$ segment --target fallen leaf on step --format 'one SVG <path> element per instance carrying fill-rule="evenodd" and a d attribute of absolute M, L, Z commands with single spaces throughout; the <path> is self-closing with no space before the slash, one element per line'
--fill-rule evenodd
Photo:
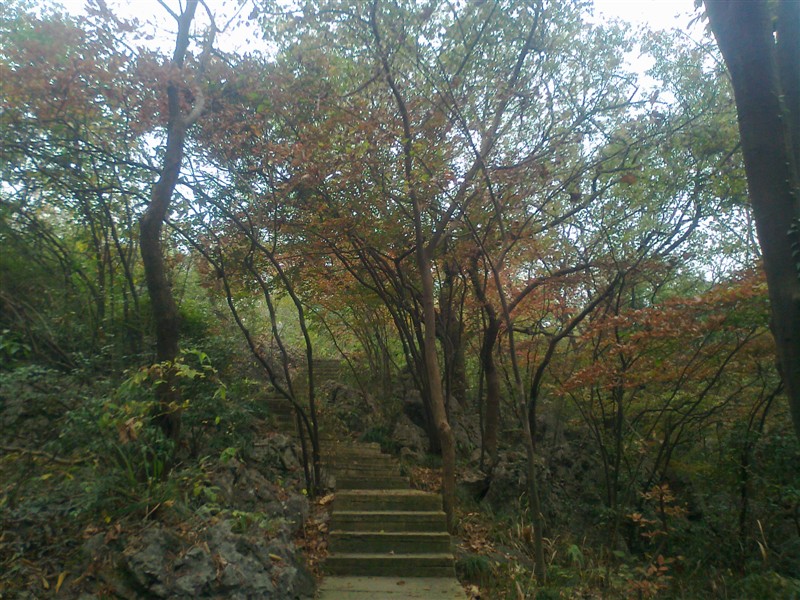
<path fill-rule="evenodd" d="M 320 499 L 319 499 L 318 503 L 320 506 L 324 506 L 331 503 L 334 500 L 335 494 L 331 493 L 332 494 L 328 494 Z"/>
<path fill-rule="evenodd" d="M 56 593 L 58 593 L 64 582 L 68 574 L 68 572 L 64 571 L 59 574 L 56 585 L 55 590 Z"/>

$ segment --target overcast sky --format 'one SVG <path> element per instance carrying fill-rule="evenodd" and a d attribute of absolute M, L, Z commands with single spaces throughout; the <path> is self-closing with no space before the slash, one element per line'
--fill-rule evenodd
<path fill-rule="evenodd" d="M 655 29 L 659 29 L 676 27 L 685 28 L 695 11 L 693 0 L 594 0 L 597 13 L 630 21 L 636 24 L 648 24 Z"/>
<path fill-rule="evenodd" d="M 630 22 L 632 27 L 647 26 L 653 29 L 667 29 L 678 28 L 698 39 L 702 37 L 702 25 L 696 24 L 689 30 L 689 24 L 696 14 L 693 0 L 594 0 L 595 10 L 594 21 L 601 22 L 613 18 Z M 105 0 L 110 9 L 122 18 L 137 18 L 141 24 L 141 35 L 155 36 L 150 43 L 140 39 L 139 43 L 143 43 L 150 47 L 166 45 L 166 50 L 171 50 L 174 41 L 171 33 L 176 25 L 156 0 Z M 264 44 L 262 40 L 252 37 L 240 29 L 233 34 L 222 32 L 217 36 L 216 46 L 226 52 L 246 51 L 256 45 Z M 211 10 L 216 14 L 217 25 L 221 27 L 235 12 L 243 10 L 246 17 L 250 7 L 240 8 L 240 0 L 207 0 Z M 650 61 L 634 51 L 627 57 L 631 67 L 642 75 L 650 65 Z M 56 2 L 63 5 L 72 14 L 82 14 L 86 0 L 39 0 L 48 3 Z M 205 15 L 198 9 L 197 22 L 202 29 Z M 166 4 L 177 8 L 183 0 L 165 0 Z"/>
<path fill-rule="evenodd" d="M 694 0 L 593 0 L 599 17 L 601 15 L 627 20 L 634 24 L 648 24 L 653 28 L 686 27 L 691 15 L 695 13 Z M 165 13 L 155 0 L 106 0 L 108 5 L 118 14 L 126 16 L 135 16 L 144 20 L 154 16 L 161 18 Z M 85 0 L 57 0 L 74 14 L 79 14 L 82 10 Z M 229 9 L 238 3 L 234 0 L 208 0 L 213 11 L 224 7 Z M 166 0 L 169 5 L 177 5 L 177 0 Z"/>

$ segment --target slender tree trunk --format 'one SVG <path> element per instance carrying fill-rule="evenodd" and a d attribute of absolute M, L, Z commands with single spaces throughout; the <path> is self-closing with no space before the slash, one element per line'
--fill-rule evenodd
<path fill-rule="evenodd" d="M 500 424 L 500 380 L 498 371 L 495 363 L 494 350 L 501 322 L 494 316 L 488 318 L 488 324 L 481 349 L 481 358 L 486 384 L 486 390 L 484 442 L 492 468 L 497 463 L 498 455 L 498 443 Z"/>
<path fill-rule="evenodd" d="M 735 96 L 747 181 L 766 273 L 772 312 L 772 331 L 776 341 L 778 359 L 788 396 L 796 433 L 800 437 L 800 279 L 798 275 L 800 239 L 800 4 L 795 0 L 782 0 L 776 3 L 766 0 L 706 0 L 705 5 L 710 24 L 730 73 Z"/>
<path fill-rule="evenodd" d="M 494 351 L 501 324 L 495 309 L 487 299 L 484 284 L 478 274 L 477 256 L 471 260 L 469 275 L 476 295 L 481 304 L 486 319 L 480 353 L 480 359 L 487 387 L 484 418 L 483 443 L 486 452 L 490 457 L 490 471 L 497 462 L 497 456 L 500 416 L 500 377 L 495 362 Z"/>
<path fill-rule="evenodd" d="M 173 363 L 178 356 L 179 346 L 179 314 L 172 292 L 166 269 L 161 238 L 163 226 L 180 173 L 184 152 L 186 131 L 202 109 L 202 96 L 190 115 L 183 115 L 181 108 L 179 82 L 175 79 L 182 68 L 189 42 L 189 31 L 199 0 L 188 0 L 184 12 L 178 16 L 178 31 L 172 63 L 175 69 L 167 86 L 168 114 L 167 139 L 163 164 L 160 176 L 153 188 L 150 202 L 140 221 L 140 247 L 148 292 L 156 327 L 156 357 L 158 362 Z M 169 439 L 177 440 L 180 435 L 180 392 L 177 385 L 174 369 L 168 368 L 156 390 L 159 407 L 155 420 Z"/>
<path fill-rule="evenodd" d="M 430 408 L 441 448 L 442 460 L 442 487 L 443 507 L 446 514 L 448 530 L 453 533 L 455 522 L 455 439 L 447 418 L 436 341 L 436 307 L 431 255 L 436 246 L 436 236 L 432 236 L 429 244 L 424 235 L 421 201 L 417 195 L 413 164 L 413 134 L 408 109 L 399 86 L 393 77 L 387 55 L 383 47 L 376 16 L 378 0 L 373 0 L 370 12 L 370 23 L 382 68 L 401 117 L 403 134 L 403 168 L 407 193 L 412 214 L 415 237 L 415 256 L 421 284 L 421 300 L 423 319 L 423 341 L 424 359 L 430 403 Z"/>
<path fill-rule="evenodd" d="M 465 358 L 463 342 L 463 300 L 464 296 L 463 285 L 457 285 L 458 265 L 452 260 L 447 260 L 444 266 L 445 277 L 439 295 L 440 327 L 437 331 L 444 350 L 446 391 L 446 402 L 455 399 L 459 406 L 463 408 L 466 403 L 466 377 Z"/>
<path fill-rule="evenodd" d="M 447 418 L 436 344 L 434 286 L 430 259 L 421 238 L 421 221 L 416 210 L 415 226 L 418 230 L 417 241 L 417 257 L 422 283 L 423 297 L 425 366 L 428 381 L 432 415 L 438 434 L 442 456 L 442 491 L 444 510 L 447 516 L 448 531 L 453 532 L 455 523 L 455 439 Z"/>

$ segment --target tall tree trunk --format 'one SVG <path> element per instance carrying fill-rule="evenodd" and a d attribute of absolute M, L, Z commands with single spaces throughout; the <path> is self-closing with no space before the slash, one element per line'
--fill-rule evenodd
<path fill-rule="evenodd" d="M 488 318 L 488 324 L 486 328 L 480 354 L 486 382 L 486 394 L 484 424 L 484 444 L 490 459 L 491 469 L 496 465 L 498 457 L 498 443 L 500 424 L 500 380 L 494 356 L 494 350 L 501 323 L 495 314 Z"/>
<path fill-rule="evenodd" d="M 495 362 L 494 351 L 501 324 L 494 307 L 487 299 L 484 284 L 478 274 L 478 259 L 477 255 L 470 260 L 469 274 L 475 293 L 482 307 L 486 320 L 480 352 L 480 359 L 487 387 L 486 396 L 483 435 L 483 445 L 490 458 L 490 472 L 497 461 L 498 440 L 500 417 L 500 377 Z"/>
<path fill-rule="evenodd" d="M 421 276 L 424 323 L 424 346 L 425 364 L 428 383 L 432 416 L 438 434 L 442 457 L 442 493 L 444 510 L 447 516 L 447 525 L 450 532 L 454 532 L 455 496 L 455 439 L 447 417 L 436 344 L 436 321 L 433 279 L 430 260 L 421 233 L 422 225 L 417 203 L 415 200 L 415 229 L 417 229 L 417 259 Z"/>
<path fill-rule="evenodd" d="M 736 103 L 747 181 L 766 273 L 772 312 L 772 331 L 776 341 L 778 359 L 789 400 L 796 433 L 800 438 L 800 280 L 798 273 L 800 242 L 800 4 L 795 0 L 781 0 L 777 3 L 766 0 L 705 0 L 707 16 L 731 76 Z"/>
<path fill-rule="evenodd" d="M 444 352 L 446 392 L 446 400 L 449 406 L 450 399 L 454 399 L 462 409 L 466 403 L 466 377 L 465 356 L 463 342 L 463 311 L 464 285 L 457 285 L 456 277 L 459 273 L 459 267 L 455 260 L 450 259 L 445 262 L 444 269 L 445 277 L 439 292 L 439 298 L 440 326 L 437 330 L 437 335 L 441 341 Z"/>
<path fill-rule="evenodd" d="M 140 246 L 147 287 L 156 327 L 156 356 L 158 362 L 173 363 L 178 356 L 179 346 L 179 315 L 167 274 L 161 241 L 162 229 L 180 173 L 184 152 L 186 132 L 202 110 L 203 102 L 201 94 L 190 115 L 184 115 L 181 109 L 180 83 L 177 79 L 182 70 L 189 42 L 189 32 L 199 0 L 188 0 L 184 12 L 175 16 L 179 26 L 172 61 L 174 69 L 167 86 L 168 112 L 167 138 L 163 165 L 159 178 L 153 188 L 149 204 L 140 221 Z M 178 388 L 174 369 L 168 368 L 156 390 L 159 407 L 155 420 L 169 439 L 177 440 L 180 435 L 180 392 Z"/>
<path fill-rule="evenodd" d="M 378 0 L 373 0 L 370 12 L 370 23 L 382 68 L 402 121 L 403 139 L 403 169 L 408 199 L 412 213 L 415 241 L 415 256 L 421 284 L 421 301 L 423 317 L 423 352 L 432 417 L 437 430 L 442 457 L 442 487 L 443 507 L 446 514 L 448 531 L 453 532 L 455 523 L 455 438 L 447 418 L 436 341 L 436 308 L 431 256 L 436 246 L 437 236 L 433 235 L 429 243 L 426 239 L 423 223 L 422 204 L 417 193 L 413 164 L 413 133 L 407 106 L 400 88 L 392 75 L 388 57 L 383 47 L 376 16 Z"/>

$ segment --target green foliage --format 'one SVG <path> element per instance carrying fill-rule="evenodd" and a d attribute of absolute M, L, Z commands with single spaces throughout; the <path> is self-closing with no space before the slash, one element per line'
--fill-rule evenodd
<path fill-rule="evenodd" d="M 788 578 L 772 572 L 756 573 L 747 576 L 737 583 L 736 588 L 731 597 L 740 600 L 755 598 L 766 600 L 795 600 L 800 597 L 800 578 Z"/>
<path fill-rule="evenodd" d="M 791 240 L 792 257 L 799 277 L 800 277 L 800 220 L 795 219 L 791 224 L 786 235 L 790 236 Z"/>
<path fill-rule="evenodd" d="M 359 387 L 373 392 L 387 424 L 400 412 L 403 390 L 424 381 L 419 263 L 414 261 L 415 226 L 429 245 L 443 331 L 447 329 L 447 280 L 472 260 L 497 268 L 497 287 L 480 300 L 463 281 L 453 286 L 469 369 L 462 379 L 474 383 L 486 302 L 499 311 L 498 294 L 534 287 L 512 310 L 529 387 L 538 365 L 546 383 L 529 397 L 544 417 L 555 399 L 566 407 L 556 434 L 536 440 L 547 503 L 547 587 L 536 582 L 531 569 L 531 516 L 518 471 L 501 484 L 512 490 L 495 509 L 468 504 L 486 518 L 488 535 L 515 555 L 513 560 L 470 554 L 457 562 L 460 575 L 490 588 L 495 598 L 591 596 L 642 598 L 717 594 L 732 597 L 792 596 L 800 574 L 798 441 L 787 430 L 768 328 L 768 297 L 758 276 L 732 276 L 758 260 L 737 138 L 733 97 L 711 39 L 687 44 L 684 32 L 637 34 L 586 19 L 583 3 L 377 3 L 371 16 L 366 2 L 336 0 L 274 22 L 253 11 L 260 25 L 273 31 L 274 58 L 229 55 L 187 83 L 181 99 L 206 97 L 206 110 L 188 134 L 187 168 L 181 176 L 164 250 L 180 311 L 182 344 L 189 347 L 174 364 L 147 365 L 152 314 L 141 277 L 138 224 L 160 158 L 152 149 L 164 126 L 155 94 L 171 77 L 158 53 L 138 53 L 125 43 L 125 24 L 97 17 L 72 21 L 18 0 L 0 18 L 0 155 L 0 426 L 9 451 L 0 458 L 0 503 L 5 531 L 59 517 L 49 499 L 77 523 L 151 519 L 182 510 L 232 517 L 238 530 L 277 527 L 264 513 L 230 509 L 211 472 L 235 467 L 252 445 L 260 388 L 230 310 L 260 357 L 272 360 L 282 339 L 292 371 L 303 366 L 306 333 L 316 355 L 346 354 Z M 153 426 L 154 392 L 169 370 L 177 374 L 183 439 L 176 445 Z M 624 65 L 634 43 L 653 59 L 648 93 Z M 360 439 L 396 453 L 389 426 L 371 423 Z M 559 455 L 591 455 L 585 474 L 557 472 Z M 603 300 L 579 327 L 563 328 L 596 298 Z M 363 427 L 362 415 L 346 406 L 342 421 Z M 504 347 L 497 360 L 504 374 L 514 372 Z M 585 262 L 587 268 L 553 280 L 552 274 Z M 609 281 L 623 281 L 606 299 L 599 296 Z M 441 468 L 441 457 L 426 456 L 426 465 Z M 5 557 L 0 567 L 13 571 L 15 557 Z M 518 414 L 504 405 L 505 425 Z M 407 141 L 409 166 L 398 159 Z"/>
<path fill-rule="evenodd" d="M 13 367 L 16 362 L 27 357 L 30 351 L 30 346 L 22 341 L 8 329 L 0 330 L 0 369 L 9 369 Z"/>
<path fill-rule="evenodd" d="M 390 427 L 381 425 L 369 428 L 360 436 L 359 441 L 369 443 L 380 443 L 381 451 L 386 453 L 395 454 L 399 453 L 400 448 L 398 443 L 392 437 Z"/>
<path fill-rule="evenodd" d="M 455 563 L 455 567 L 458 578 L 463 582 L 473 583 L 483 587 L 491 584 L 493 577 L 493 571 L 491 562 L 489 558 L 485 556 L 476 554 L 468 554 L 458 558 Z"/>

